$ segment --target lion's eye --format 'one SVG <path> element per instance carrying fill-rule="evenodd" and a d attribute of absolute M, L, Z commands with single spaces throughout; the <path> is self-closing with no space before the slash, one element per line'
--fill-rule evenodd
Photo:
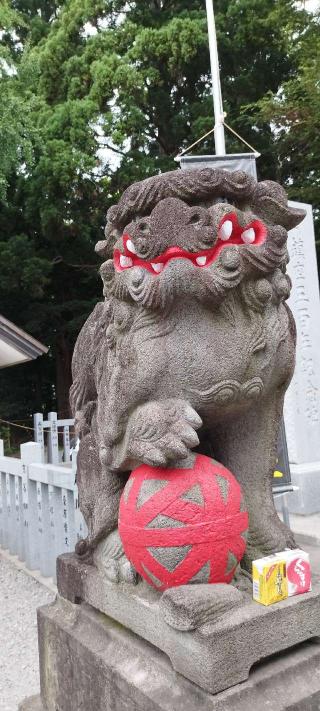
<path fill-rule="evenodd" d="M 201 222 L 201 215 L 198 213 L 194 213 L 191 217 L 189 221 L 190 224 L 199 224 L 197 223 Z"/>
<path fill-rule="evenodd" d="M 149 226 L 147 222 L 141 222 L 138 224 L 139 230 L 145 233 L 146 232 L 148 232 L 149 228 Z"/>

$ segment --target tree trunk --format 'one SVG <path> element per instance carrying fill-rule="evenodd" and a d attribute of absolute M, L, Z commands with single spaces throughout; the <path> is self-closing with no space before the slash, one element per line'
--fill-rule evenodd
<path fill-rule="evenodd" d="M 69 391 L 72 381 L 71 369 L 72 351 L 70 344 L 63 333 L 58 336 L 56 354 L 56 390 L 58 414 L 58 418 L 71 418 L 71 414 L 69 400 Z"/>

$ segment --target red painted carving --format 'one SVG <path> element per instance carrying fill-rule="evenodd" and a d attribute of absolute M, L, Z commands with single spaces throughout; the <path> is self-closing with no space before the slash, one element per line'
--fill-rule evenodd
<path fill-rule="evenodd" d="M 116 248 L 114 252 L 114 263 L 116 271 L 120 271 L 137 266 L 147 269 L 151 274 L 159 274 L 170 260 L 177 258 L 182 258 L 189 259 L 196 267 L 203 268 L 208 266 L 217 259 L 222 249 L 227 246 L 237 246 L 250 245 L 259 246 L 264 243 L 267 235 L 267 229 L 263 222 L 257 219 L 254 220 L 244 227 L 240 226 L 238 220 L 236 213 L 231 212 L 224 216 L 220 223 L 218 231 L 218 238 L 216 244 L 211 248 L 197 252 L 189 252 L 177 246 L 170 247 L 164 252 L 150 261 L 144 260 L 135 254 L 128 246 L 128 241 L 130 246 L 134 246 L 129 234 L 123 234 L 123 252 Z M 230 235 L 228 236 L 228 229 L 223 235 L 223 226 L 230 226 Z M 206 257 L 205 264 L 198 263 L 197 258 Z M 153 265 L 162 265 L 158 272 Z"/>

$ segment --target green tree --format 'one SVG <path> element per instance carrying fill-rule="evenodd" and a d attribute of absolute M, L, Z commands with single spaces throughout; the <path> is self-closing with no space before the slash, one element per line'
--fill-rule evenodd
<path fill-rule="evenodd" d="M 23 18 L 9 6 L 8 2 L 4 0 L 0 7 L 0 31 L 2 38 L 2 43 L 0 47 L 0 139 L 1 149 L 0 172 L 0 199 L 5 200 L 9 177 L 12 173 L 21 171 L 22 165 L 31 165 L 33 156 L 32 143 L 35 136 L 30 114 L 29 98 L 26 94 L 17 72 L 15 44 L 16 30 L 23 22 Z"/>
<path fill-rule="evenodd" d="M 320 202 L 319 198 L 320 178 L 320 81 L 320 12 L 314 16 L 313 21 L 302 35 L 300 41 L 295 46 L 297 70 L 281 87 L 277 92 L 269 92 L 253 107 L 258 124 L 267 122 L 273 126 L 274 148 L 277 160 L 277 169 L 279 180 L 286 184 L 290 197 L 297 200 L 302 199 L 315 207 L 315 219 L 318 248 L 320 244 Z"/>
<path fill-rule="evenodd" d="M 22 394 L 9 372 L 18 403 L 30 395 L 30 409 L 34 409 L 35 395 L 44 392 L 42 405 L 52 407 L 57 396 L 60 414 L 68 414 L 67 393 L 70 382 L 70 360 L 75 336 L 101 292 L 93 246 L 101 237 L 107 209 L 131 182 L 175 167 L 174 156 L 213 125 L 205 2 L 201 0 L 144 0 L 125 2 L 118 0 L 11 0 L 7 7 L 17 15 L 14 32 L 9 30 L 4 37 L 6 50 L 14 58 L 17 95 L 26 107 L 31 126 L 32 164 L 20 155 L 5 169 L 9 182 L 7 202 L 0 217 L 0 258 L 5 265 L 5 278 L 0 285 L 1 308 L 5 315 L 51 346 L 50 354 L 34 372 Z M 297 7 L 295 0 L 216 0 L 215 4 L 222 74 L 222 85 L 229 122 L 263 154 L 259 164 L 261 177 L 273 178 L 281 174 L 289 184 L 293 176 L 283 171 L 278 157 L 282 146 L 276 145 L 273 119 L 262 104 L 271 91 L 273 97 L 301 75 L 302 38 L 315 29 L 317 19 Z M 305 198 L 309 176 L 302 169 L 298 197 Z M 200 150 L 213 152 L 213 142 L 210 138 Z M 229 152 L 240 146 L 228 137 Z M 43 369 L 41 386 L 33 380 Z M 10 92 L 15 93 L 10 79 Z"/>

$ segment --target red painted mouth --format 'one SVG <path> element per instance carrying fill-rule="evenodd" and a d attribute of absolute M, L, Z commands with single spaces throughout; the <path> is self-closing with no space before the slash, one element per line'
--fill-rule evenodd
<path fill-rule="evenodd" d="M 138 266 L 148 270 L 151 274 L 157 275 L 161 273 L 169 261 L 179 258 L 187 259 L 192 262 L 194 266 L 202 268 L 208 266 L 215 261 L 224 247 L 231 245 L 251 245 L 258 246 L 264 243 L 267 235 L 267 228 L 260 220 L 254 220 L 245 227 L 239 225 L 236 213 L 229 213 L 223 217 L 219 225 L 218 232 L 218 239 L 214 247 L 201 251 L 197 253 L 189 252 L 177 246 L 170 247 L 160 255 L 150 261 L 143 260 L 136 255 L 134 244 L 129 234 L 123 234 L 123 242 L 124 248 L 122 253 L 118 248 L 114 252 L 114 263 L 116 271 L 120 272 L 133 267 Z"/>

